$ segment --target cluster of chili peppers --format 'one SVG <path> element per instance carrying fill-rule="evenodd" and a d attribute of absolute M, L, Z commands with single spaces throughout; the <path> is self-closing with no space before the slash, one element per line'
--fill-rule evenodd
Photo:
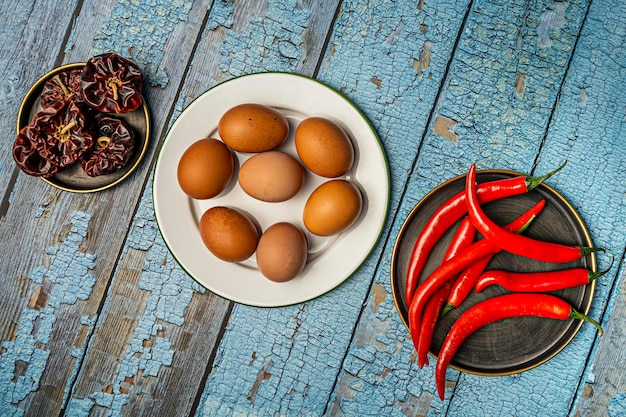
<path fill-rule="evenodd" d="M 458 307 L 472 291 L 481 291 L 488 285 L 500 285 L 512 293 L 490 298 L 479 302 L 460 315 L 448 333 L 439 352 L 435 371 L 438 394 L 443 400 L 445 372 L 450 362 L 467 337 L 475 331 L 495 321 L 516 317 L 533 316 L 564 320 L 581 319 L 592 323 L 602 332 L 600 325 L 589 317 L 577 311 L 567 302 L 548 292 L 587 284 L 606 272 L 593 272 L 581 267 L 549 272 L 522 273 L 503 271 L 485 271 L 492 257 L 501 251 L 544 262 L 557 263 L 573 262 L 602 249 L 593 247 L 581 247 L 536 240 L 522 233 L 544 208 L 545 200 L 541 200 L 510 224 L 502 227 L 489 219 L 482 209 L 482 204 L 530 191 L 563 168 L 565 164 L 543 177 L 518 176 L 476 185 L 476 166 L 472 165 L 467 175 L 465 189 L 448 200 L 433 214 L 416 239 L 410 259 L 406 283 L 409 329 L 417 354 L 419 367 L 428 363 L 427 356 L 438 319 L 453 308 Z M 447 230 L 462 218 L 441 264 L 423 281 L 419 283 L 419 277 L 434 246 Z M 474 241 L 475 233 L 482 235 L 482 239 Z"/>
<path fill-rule="evenodd" d="M 12 147 L 14 160 L 20 169 L 27 174 L 47 178 L 78 162 L 88 176 L 108 174 L 122 168 L 130 160 L 134 147 L 134 134 L 131 127 L 117 115 L 137 110 L 143 102 L 141 94 L 142 84 L 142 75 L 136 63 L 114 53 L 106 53 L 90 58 L 83 68 L 63 71 L 53 76 L 44 83 L 39 100 L 41 107 L 29 124 L 19 131 Z"/>

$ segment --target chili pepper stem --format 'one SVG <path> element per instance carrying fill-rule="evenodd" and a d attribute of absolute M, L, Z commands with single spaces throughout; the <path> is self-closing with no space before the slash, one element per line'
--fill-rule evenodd
<path fill-rule="evenodd" d="M 60 87 L 62 91 L 64 96 L 66 97 L 70 95 L 70 92 L 62 81 L 59 75 L 58 74 L 53 78 L 55 78 Z"/>
<path fill-rule="evenodd" d="M 535 188 L 541 184 L 546 180 L 561 170 L 566 165 L 567 161 L 568 160 L 564 160 L 563 164 L 556 169 L 542 176 L 536 177 L 527 177 L 526 180 L 527 190 L 529 191 Z"/>
<path fill-rule="evenodd" d="M 581 258 L 593 253 L 598 252 L 605 252 L 605 250 L 604 248 L 594 247 L 581 247 Z"/>
<path fill-rule="evenodd" d="M 596 279 L 605 274 L 612 268 L 614 261 L 614 256 L 611 254 L 608 255 L 611 257 L 611 263 L 608 268 L 602 271 L 594 272 L 589 271 L 589 282 L 590 282 Z"/>
<path fill-rule="evenodd" d="M 598 329 L 599 335 L 599 336 L 603 336 L 604 332 L 603 329 L 599 323 L 590 317 L 580 312 L 573 308 L 571 309 L 570 318 L 573 319 L 580 319 L 588 322 L 592 324 Z"/>
<path fill-rule="evenodd" d="M 71 129 L 77 124 L 76 120 L 72 120 L 71 122 L 66 125 L 62 127 L 59 127 L 58 131 L 55 133 L 55 137 L 61 142 L 63 143 L 69 140 L 70 135 L 69 134 L 70 129 Z"/>
<path fill-rule="evenodd" d="M 103 149 L 107 147 L 110 143 L 111 142 L 111 138 L 107 136 L 101 136 L 97 138 L 96 142 L 99 148 L 99 149 Z"/>
<path fill-rule="evenodd" d="M 113 77 L 108 80 L 106 84 L 109 89 L 111 90 L 114 102 L 118 100 L 118 88 L 122 86 L 122 83 L 117 77 Z"/>
<path fill-rule="evenodd" d="M 60 134 L 64 134 L 68 132 L 71 128 L 75 126 L 78 123 L 74 120 L 73 120 L 61 129 Z"/>
<path fill-rule="evenodd" d="M 444 305 L 440 314 L 440 318 L 455 308 L 456 307 L 449 302 L 446 302 Z"/>

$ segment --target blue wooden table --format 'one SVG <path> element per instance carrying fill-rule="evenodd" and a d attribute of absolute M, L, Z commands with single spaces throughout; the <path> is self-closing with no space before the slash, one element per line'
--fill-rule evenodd
<path fill-rule="evenodd" d="M 292 415 L 405 416 L 626 416 L 626 294 L 624 260 L 626 241 L 626 5 L 623 0 L 472 0 L 411 1 L 323 0 L 214 1 L 200 0 L 36 1 L 20 0 L 0 4 L 0 96 L 5 106 L 0 118 L 3 135 L 0 163 L 0 416 L 288 416 Z M 155 219 L 152 196 L 153 171 L 159 148 L 173 122 L 196 97 L 219 83 L 246 74 L 265 71 L 295 72 L 318 79 L 354 102 L 377 130 L 389 163 L 391 189 L 388 215 L 380 238 L 364 263 L 343 283 L 325 295 L 303 303 L 277 308 L 260 308 L 231 302 L 202 287 L 177 264 L 164 242 Z M 433 188 L 476 163 L 479 169 L 505 169 L 531 174 L 546 173 L 567 159 L 566 168 L 547 182 L 573 205 L 588 227 L 594 244 L 605 248 L 616 257 L 614 267 L 597 282 L 590 316 L 603 323 L 604 337 L 586 324 L 560 353 L 542 365 L 515 375 L 490 377 L 449 370 L 445 400 L 436 395 L 433 364 L 418 369 L 409 333 L 398 315 L 391 292 L 390 268 L 394 244 L 408 213 Z M 94 55 L 112 51 L 135 61 L 145 76 L 144 96 L 151 113 L 150 147 L 138 169 L 119 185 L 96 193 L 69 193 L 19 171 L 10 155 L 20 103 L 29 88 L 41 75 L 65 63 L 84 62 Z M 608 257 L 599 257 L 599 270 L 608 267 Z"/>

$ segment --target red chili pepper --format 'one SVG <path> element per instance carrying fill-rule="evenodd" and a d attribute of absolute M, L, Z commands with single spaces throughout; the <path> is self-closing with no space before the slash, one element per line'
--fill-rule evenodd
<path fill-rule="evenodd" d="M 587 255 L 603 249 L 577 246 L 571 246 L 538 240 L 522 235 L 513 233 L 503 229 L 486 216 L 480 205 L 480 201 L 476 191 L 476 165 L 472 164 L 468 173 L 466 183 L 466 199 L 468 207 L 468 213 L 475 227 L 485 238 L 494 242 L 504 250 L 513 254 L 544 262 L 559 263 L 570 262 L 578 260 Z"/>
<path fill-rule="evenodd" d="M 481 275 L 493 257 L 494 253 L 479 260 L 462 271 L 454 282 L 448 295 L 446 303 L 442 309 L 441 315 L 444 315 L 451 310 L 458 307 L 469 295 Z M 515 233 L 522 233 L 529 226 L 532 221 L 543 209 L 545 205 L 545 200 L 543 199 L 538 202 L 522 216 L 516 221 L 506 226 L 505 229 Z"/>
<path fill-rule="evenodd" d="M 475 291 L 480 292 L 490 285 L 498 285 L 510 291 L 519 292 L 550 292 L 589 284 L 594 280 L 603 275 L 610 270 L 612 264 L 607 270 L 597 272 L 591 271 L 581 267 L 555 271 L 539 272 L 512 272 L 501 270 L 490 270 L 483 273 L 475 284 Z"/>
<path fill-rule="evenodd" d="M 592 323 L 599 331 L 600 336 L 604 335 L 602 327 L 594 320 L 573 308 L 570 304 L 562 299 L 550 294 L 512 293 L 487 299 L 474 305 L 461 315 L 453 325 L 446 337 L 439 352 L 435 371 L 437 388 L 439 396 L 443 401 L 445 393 L 445 372 L 450 362 L 467 337 L 479 329 L 494 322 L 510 318 L 533 316 L 560 320 L 581 319 Z"/>
<path fill-rule="evenodd" d="M 428 301 L 446 282 L 450 280 L 458 273 L 471 264 L 484 257 L 500 251 L 500 248 L 487 239 L 483 239 L 462 249 L 450 260 L 444 262 L 430 274 L 428 278 L 421 283 L 417 288 L 412 301 L 409 307 L 408 315 L 409 319 L 409 330 L 411 334 L 414 346 L 419 346 L 420 331 L 422 316 L 425 306 Z M 524 218 L 528 224 L 528 213 L 534 211 L 539 202 L 525 213 L 512 222 L 507 228 L 514 224 L 518 224 Z"/>
<path fill-rule="evenodd" d="M 426 262 L 434 246 L 448 229 L 467 212 L 466 192 L 461 191 L 442 204 L 432 215 L 424 226 L 413 247 L 407 272 L 406 287 L 405 294 L 407 305 L 411 304 L 412 297 Z M 567 161 L 565 161 L 559 168 L 545 175 L 539 177 L 521 176 L 483 183 L 477 186 L 477 192 L 480 203 L 485 204 L 489 202 L 515 195 L 523 194 L 535 188 L 564 167 Z"/>
<path fill-rule="evenodd" d="M 493 257 L 494 253 L 483 258 L 472 264 L 463 270 L 452 284 L 445 304 L 441 312 L 441 316 L 458 307 L 469 295 L 473 289 L 477 281 Z"/>
<path fill-rule="evenodd" d="M 417 353 L 418 366 L 421 368 L 428 363 L 428 353 L 432 339 L 441 311 L 450 289 L 452 281 L 442 287 L 428 302 L 425 308 L 423 320 L 421 322 L 419 345 L 415 346 Z M 455 256 L 459 250 L 470 245 L 474 241 L 475 235 L 475 229 L 468 217 L 465 217 L 457 229 L 453 237 L 443 258 L 444 262 Z"/>

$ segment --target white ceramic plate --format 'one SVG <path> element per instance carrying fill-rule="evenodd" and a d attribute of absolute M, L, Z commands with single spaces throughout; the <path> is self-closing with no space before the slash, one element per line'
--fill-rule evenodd
<path fill-rule="evenodd" d="M 160 151 L 154 173 L 153 194 L 156 219 L 167 246 L 180 264 L 192 277 L 209 290 L 223 297 L 239 303 L 262 307 L 276 307 L 304 302 L 330 291 L 350 276 L 366 258 L 378 240 L 384 224 L 389 204 L 389 170 L 383 147 L 374 129 L 357 107 L 336 91 L 313 79 L 291 73 L 259 73 L 239 77 L 217 85 L 201 95 L 185 109 L 171 127 Z M 239 208 L 251 215 L 262 230 L 279 221 L 290 221 L 305 230 L 302 220 L 302 210 L 309 195 L 320 184 L 328 180 L 307 172 L 304 185 L 298 194 L 287 202 L 269 203 L 256 200 L 244 193 L 236 182 L 238 167 L 253 154 L 234 153 L 238 161 L 230 186 L 221 194 L 209 200 L 193 200 L 183 193 L 178 184 L 176 172 L 179 160 L 185 150 L 194 142 L 205 137 L 219 138 L 217 127 L 220 116 L 230 108 L 241 103 L 260 103 L 276 108 L 286 116 L 290 124 L 290 137 L 278 149 L 296 157 L 293 132 L 300 121 L 311 116 L 325 117 L 340 125 L 351 139 L 355 150 L 355 163 L 344 178 L 358 185 L 363 197 L 363 209 L 357 221 L 347 230 L 336 236 L 323 238 L 306 233 L 309 246 L 309 255 L 306 267 L 297 277 L 287 283 L 275 283 L 265 279 L 256 266 L 255 255 L 240 263 L 230 263 L 219 260 L 206 249 L 200 237 L 198 226 L 201 215 L 212 206 L 229 206 Z"/>

